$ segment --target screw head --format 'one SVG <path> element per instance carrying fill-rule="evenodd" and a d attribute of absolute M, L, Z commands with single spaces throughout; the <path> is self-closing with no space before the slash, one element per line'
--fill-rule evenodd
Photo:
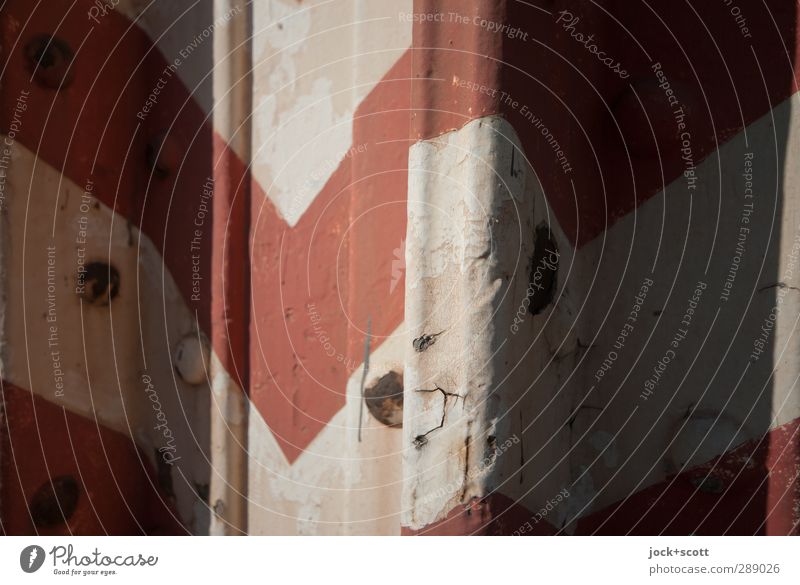
<path fill-rule="evenodd" d="M 78 483 L 73 476 L 69 475 L 54 477 L 52 481 L 48 480 L 37 489 L 30 501 L 29 508 L 31 516 L 36 527 L 41 528 L 52 528 L 68 522 L 77 508 L 80 492 Z"/>
<path fill-rule="evenodd" d="M 85 301 L 97 306 L 107 306 L 118 295 L 120 286 L 120 275 L 118 270 L 112 265 L 102 262 L 91 262 L 85 266 L 85 273 L 79 276 L 78 282 L 83 285 L 81 296 Z"/>
<path fill-rule="evenodd" d="M 201 334 L 193 333 L 182 338 L 177 344 L 173 358 L 175 368 L 182 380 L 191 385 L 198 385 L 207 381 L 208 377 L 207 371 L 209 367 L 210 350 L 206 338 Z"/>
<path fill-rule="evenodd" d="M 364 391 L 366 405 L 369 411 L 376 420 L 389 427 L 398 428 L 402 427 L 403 415 L 403 378 L 401 374 L 395 371 L 390 371 Z"/>
<path fill-rule="evenodd" d="M 43 34 L 35 37 L 25 46 L 25 54 L 34 78 L 39 84 L 47 88 L 59 90 L 68 87 L 74 79 L 72 64 L 74 55 L 68 44 L 63 40 L 51 35 Z"/>

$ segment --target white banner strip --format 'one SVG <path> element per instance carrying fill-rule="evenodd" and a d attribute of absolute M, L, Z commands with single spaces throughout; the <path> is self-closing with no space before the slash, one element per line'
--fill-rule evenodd
<path fill-rule="evenodd" d="M 456 538 L 353 537 L 349 538 L 297 537 L 72 537 L 7 537 L 0 539 L 0 582 L 19 584 L 49 582 L 158 583 L 181 582 L 214 583 L 336 583 L 380 585 L 404 585 L 457 582 L 458 578 L 470 583 L 562 582 L 575 583 L 609 579 L 616 583 L 726 583 L 800 583 L 798 540 L 790 538 L 711 537 L 672 537 Z"/>

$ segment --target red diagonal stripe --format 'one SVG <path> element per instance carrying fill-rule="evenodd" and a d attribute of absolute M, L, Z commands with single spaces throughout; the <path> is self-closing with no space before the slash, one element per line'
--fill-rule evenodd
<path fill-rule="evenodd" d="M 5 534 L 41 534 L 45 535 L 98 534 L 124 535 L 133 534 L 186 534 L 180 525 L 170 497 L 159 488 L 156 474 L 149 469 L 149 462 L 136 448 L 131 438 L 98 425 L 95 421 L 67 411 L 29 392 L 2 382 L 4 419 L 0 434 L 2 453 L 2 517 Z M 78 495 L 74 513 L 63 523 L 41 526 L 34 525 L 28 508 L 38 489 L 58 477 L 71 477 L 78 486 Z"/>

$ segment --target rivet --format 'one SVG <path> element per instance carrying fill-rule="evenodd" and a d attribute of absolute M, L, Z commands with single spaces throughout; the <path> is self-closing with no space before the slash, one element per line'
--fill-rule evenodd
<path fill-rule="evenodd" d="M 88 302 L 97 306 L 103 306 L 107 305 L 118 295 L 120 286 L 120 275 L 117 269 L 112 265 L 100 261 L 96 262 L 91 262 L 85 266 L 85 272 L 79 281 L 83 283 L 81 297 Z"/>
<path fill-rule="evenodd" d="M 441 332 L 433 334 L 423 334 L 412 341 L 412 345 L 416 352 L 420 353 L 425 351 L 435 343 L 437 339 L 444 331 L 441 331 Z"/>
<path fill-rule="evenodd" d="M 372 416 L 384 425 L 395 428 L 402 427 L 403 415 L 403 378 L 401 374 L 395 371 L 391 371 L 379 379 L 375 384 L 365 389 L 364 394 L 367 407 Z"/>
<path fill-rule="evenodd" d="M 60 89 L 68 87 L 73 81 L 73 71 L 71 66 L 74 58 L 74 54 L 66 42 L 56 37 L 45 34 L 36 37 L 27 44 L 25 51 L 27 59 L 35 80 L 43 86 L 52 89 Z"/>
<path fill-rule="evenodd" d="M 29 507 L 31 516 L 36 527 L 41 528 L 51 528 L 66 523 L 73 515 L 77 507 L 80 491 L 77 481 L 70 475 L 55 477 L 38 488 L 31 499 Z"/>
<path fill-rule="evenodd" d="M 182 338 L 178 343 L 174 352 L 173 361 L 175 368 L 182 380 L 191 385 L 198 385 L 207 381 L 207 371 L 209 367 L 210 350 L 205 336 L 201 334 L 193 333 Z"/>
<path fill-rule="evenodd" d="M 222 517 L 225 511 L 225 504 L 223 500 L 217 499 L 214 504 L 212 509 L 216 517 Z"/>

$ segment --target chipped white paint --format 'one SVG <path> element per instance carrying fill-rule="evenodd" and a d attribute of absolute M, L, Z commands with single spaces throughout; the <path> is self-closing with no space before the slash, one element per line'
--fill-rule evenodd
<path fill-rule="evenodd" d="M 246 439 L 247 435 L 247 399 L 243 391 L 230 376 L 217 356 L 212 352 L 211 360 L 212 384 L 212 399 L 210 409 L 210 444 L 211 448 L 210 467 L 209 505 L 213 511 L 208 534 L 215 535 L 238 535 L 247 531 L 247 489 L 246 478 L 249 464 Z"/>
<path fill-rule="evenodd" d="M 533 335 L 542 329 L 542 315 L 533 318 L 528 312 L 515 337 L 509 329 L 526 295 L 534 229 L 548 215 L 537 180 L 522 156 L 517 134 L 503 118 L 493 116 L 472 121 L 459 130 L 413 145 L 409 155 L 409 193 L 406 250 L 406 382 L 405 387 L 403 525 L 418 529 L 441 518 L 451 510 L 498 488 L 513 496 L 514 486 L 505 480 L 518 471 L 521 442 L 499 456 L 492 455 L 492 442 L 499 444 L 522 432 L 515 412 L 526 399 L 531 369 L 539 358 L 532 345 L 545 339 Z M 537 486 L 534 493 L 543 502 L 562 488 L 557 470 L 553 477 Z M 426 351 L 417 352 L 411 341 L 423 334 L 440 334 Z M 542 430 L 551 437 L 560 432 L 545 421 L 528 433 L 531 438 Z M 562 237 L 551 219 L 552 238 L 558 242 Z M 546 400 L 550 390 L 537 391 L 537 401 Z"/>
<path fill-rule="evenodd" d="M 358 0 L 351 2 L 320 0 L 299 3 L 294 0 L 271 0 L 253 5 L 253 174 L 290 226 L 296 223 L 343 160 L 353 145 L 353 116 L 362 101 L 409 47 L 411 39 L 411 23 L 398 23 L 397 14 L 411 9 L 411 0 Z"/>
<path fill-rule="evenodd" d="M 250 408 L 249 439 L 249 532 L 254 534 L 400 534 L 401 446 L 401 431 L 383 425 L 370 416 L 366 408 L 361 409 L 361 394 L 362 366 L 353 372 L 348 380 L 346 404 L 320 432 L 293 464 L 288 463 L 272 432 L 255 409 Z M 402 324 L 370 357 L 367 386 L 391 370 L 401 370 L 403 359 L 404 327 Z M 361 414 L 361 442 L 357 438 Z"/>
<path fill-rule="evenodd" d="M 676 425 L 677 429 L 669 451 L 668 461 L 674 471 L 686 469 L 709 461 L 720 454 L 730 450 L 757 434 L 750 430 L 740 421 L 732 419 L 720 413 L 716 412 L 693 415 L 686 420 L 682 420 Z"/>

